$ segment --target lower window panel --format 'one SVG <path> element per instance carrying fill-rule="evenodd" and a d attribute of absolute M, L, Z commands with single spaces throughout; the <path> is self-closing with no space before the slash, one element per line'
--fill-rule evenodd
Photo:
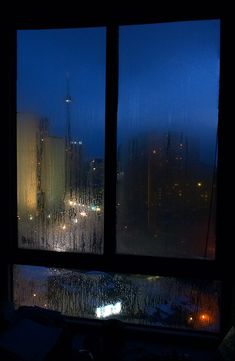
<path fill-rule="evenodd" d="M 81 318 L 98 319 L 114 318 L 128 323 L 161 327 L 183 329 L 198 331 L 206 331 L 216 333 L 220 331 L 220 282 L 181 278 L 163 277 L 152 275 L 141 275 L 108 273 L 97 271 L 83 271 L 20 265 L 14 265 L 13 273 L 14 287 L 14 303 L 16 308 L 23 306 L 36 306 L 61 312 L 63 315 Z"/>

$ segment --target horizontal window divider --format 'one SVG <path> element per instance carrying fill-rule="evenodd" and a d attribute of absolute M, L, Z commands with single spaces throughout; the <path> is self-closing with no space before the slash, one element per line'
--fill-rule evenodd
<path fill-rule="evenodd" d="M 213 261 L 193 259 L 188 259 L 166 258 L 143 256 L 121 255 L 109 255 L 111 256 L 92 254 L 83 254 L 63 252 L 55 252 L 40 250 L 19 249 L 9 255 L 10 260 L 13 264 L 34 265 L 45 267 L 53 267 L 82 270 L 92 270 L 105 272 L 131 274 L 152 275 L 157 275 L 165 277 L 176 277 L 202 279 L 221 280 L 226 279 L 228 275 L 226 267 L 219 266 L 217 262 Z"/>
<path fill-rule="evenodd" d="M 132 11 L 131 14 L 124 13 L 126 14 L 103 14 L 98 16 L 89 14 L 86 12 L 80 15 L 76 12 L 74 16 L 70 13 L 68 17 L 64 16 L 60 17 L 56 16 L 51 16 L 34 14 L 27 18 L 21 15 L 16 17 L 14 26 L 19 30 L 36 29 L 71 28 L 77 28 L 107 26 L 111 24 L 124 25 L 151 24 L 153 23 L 185 21 L 212 19 L 216 19 L 221 18 L 221 14 L 217 11 L 206 11 L 201 9 L 200 13 L 195 14 L 194 10 L 191 14 L 182 14 L 182 11 L 175 11 L 171 14 L 169 14 L 168 10 L 160 14 L 155 14 L 151 15 L 147 14 L 133 14 Z"/>

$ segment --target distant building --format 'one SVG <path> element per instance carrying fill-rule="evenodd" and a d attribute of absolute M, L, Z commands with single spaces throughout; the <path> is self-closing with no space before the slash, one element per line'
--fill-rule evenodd
<path fill-rule="evenodd" d="M 94 158 L 88 162 L 87 177 L 87 190 L 89 194 L 89 203 L 93 203 L 97 205 L 101 205 L 103 202 L 104 180 L 104 163 L 103 159 L 98 158 Z"/>
<path fill-rule="evenodd" d="M 161 225 L 161 228 L 172 217 L 176 216 L 187 207 L 198 206 L 198 195 L 195 191 L 195 185 L 198 178 L 200 179 L 200 163 L 199 144 L 196 138 L 186 136 L 181 132 L 172 131 L 170 132 L 159 132 L 142 134 L 129 140 L 126 144 L 119 148 L 118 170 L 117 207 L 118 205 L 119 220 L 124 224 L 131 224 L 146 227 L 154 231 Z"/>
<path fill-rule="evenodd" d="M 70 170 L 70 187 L 72 191 L 76 198 L 79 197 L 84 185 L 84 176 L 83 155 L 83 146 L 82 141 L 78 140 L 74 140 L 70 141 L 70 152 L 71 152 L 69 168 Z"/>
<path fill-rule="evenodd" d="M 37 145 L 39 133 L 39 119 L 33 114 L 22 113 L 18 113 L 17 116 L 17 190 L 18 212 L 19 216 L 27 216 L 31 214 L 35 214 L 37 210 L 37 193 L 38 189 L 37 168 Z"/>
<path fill-rule="evenodd" d="M 63 137 L 48 136 L 43 139 L 42 161 L 41 172 L 41 190 L 43 195 L 44 209 L 48 211 L 56 211 L 60 210 L 63 206 L 64 197 L 65 191 L 65 142 Z"/>

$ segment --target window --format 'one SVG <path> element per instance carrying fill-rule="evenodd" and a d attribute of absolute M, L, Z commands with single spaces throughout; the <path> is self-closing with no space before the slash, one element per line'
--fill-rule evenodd
<path fill-rule="evenodd" d="M 117 190 L 118 194 L 117 229 L 117 252 L 132 254 L 194 258 L 215 259 L 215 202 L 216 184 L 215 180 L 216 164 L 219 80 L 219 54 L 220 48 L 219 29 L 220 25 L 218 20 L 213 20 L 127 26 L 120 27 L 119 104 L 118 120 L 119 174 Z"/>
<path fill-rule="evenodd" d="M 220 326 L 219 311 L 220 283 L 215 281 L 195 280 L 184 278 L 180 278 L 100 272 L 92 271 L 84 271 L 42 267 L 22 266 L 16 265 L 14 269 L 14 303 L 18 306 L 24 305 L 35 306 L 58 311 L 65 315 L 69 316 L 93 319 L 106 319 L 111 317 L 133 324 L 203 331 L 218 333 Z"/>
<path fill-rule="evenodd" d="M 17 64 L 18 68 L 17 85 L 17 218 L 18 229 L 12 262 L 14 266 L 14 299 L 17 306 L 27 304 L 56 309 L 69 316 L 93 318 L 117 317 L 129 323 L 219 333 L 222 329 L 221 299 L 223 299 L 221 276 L 217 269 L 218 253 L 215 226 L 216 204 L 217 142 L 220 55 L 220 20 L 209 20 L 133 25 L 110 25 L 90 28 L 43 30 L 18 30 Z M 92 304 L 87 295 L 87 285 L 99 291 Z M 58 304 L 55 295 L 60 295 L 63 302 Z M 60 64 L 61 74 L 57 73 Z"/>
<path fill-rule="evenodd" d="M 105 28 L 85 28 L 84 29 L 40 30 L 22 30 L 17 32 L 18 55 L 17 102 L 17 155 L 18 239 L 19 247 L 45 250 L 102 253 L 103 247 L 103 207 L 104 171 L 105 70 Z"/>

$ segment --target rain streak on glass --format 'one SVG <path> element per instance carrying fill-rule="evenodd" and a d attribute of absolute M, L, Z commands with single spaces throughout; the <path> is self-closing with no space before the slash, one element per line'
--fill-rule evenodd
<path fill-rule="evenodd" d="M 16 308 L 23 306 L 36 306 L 60 312 L 64 315 L 92 319 L 103 319 L 114 318 L 128 323 L 199 331 L 220 332 L 220 314 L 219 310 L 220 298 L 220 282 L 179 278 L 108 273 L 92 271 L 78 271 L 61 269 L 14 265 L 14 301 Z"/>
<path fill-rule="evenodd" d="M 41 249 L 59 251 L 98 253 L 103 253 L 103 213 L 104 153 L 105 81 L 105 28 L 86 28 L 84 29 L 25 30 L 18 31 L 17 36 L 18 45 L 17 56 L 17 167 L 18 243 L 20 248 Z"/>
<path fill-rule="evenodd" d="M 220 20 L 197 21 L 126 26 L 120 27 L 118 133 L 117 207 L 117 253 L 128 254 L 173 257 L 215 259 L 215 209 L 217 153 L 217 137 L 220 51 Z"/>

